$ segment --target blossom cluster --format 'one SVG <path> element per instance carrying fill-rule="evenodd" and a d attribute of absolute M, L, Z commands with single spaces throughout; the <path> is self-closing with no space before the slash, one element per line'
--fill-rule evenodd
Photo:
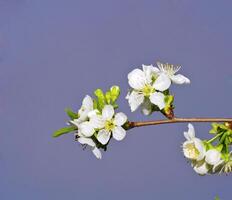
<path fill-rule="evenodd" d="M 96 99 L 91 98 L 89 95 L 86 95 L 82 102 L 82 105 L 77 114 L 69 109 L 68 108 L 67 113 L 71 119 L 68 123 L 72 127 L 74 127 L 75 135 L 76 140 L 85 147 L 89 146 L 96 157 L 101 160 L 102 156 L 100 148 L 106 150 L 107 146 L 109 142 L 112 137 L 116 140 L 120 141 L 124 139 L 126 135 L 126 130 L 122 127 L 127 121 L 127 117 L 123 112 L 115 113 L 115 109 L 119 106 L 115 103 L 120 93 L 120 90 L 118 86 L 114 86 L 104 94 L 99 88 L 95 92 Z"/>
<path fill-rule="evenodd" d="M 210 132 L 216 136 L 209 140 L 202 140 L 196 137 L 194 128 L 192 124 L 188 124 L 188 131 L 183 133 L 186 139 L 182 146 L 184 155 L 190 162 L 195 172 L 201 175 L 220 173 L 225 172 L 223 173 L 228 173 L 232 171 L 232 155 L 230 151 L 230 145 L 232 138 L 232 131 L 230 127 L 226 124 L 216 124 L 212 124 L 213 128 Z"/>
<path fill-rule="evenodd" d="M 84 98 L 81 107 L 76 113 L 70 109 L 66 109 L 66 112 L 70 118 L 68 122 L 68 126 L 60 129 L 54 132 L 53 136 L 56 137 L 67 133 L 74 132 L 75 139 L 85 148 L 89 147 L 98 160 L 102 158 L 102 154 L 100 149 L 106 150 L 111 139 L 113 138 L 118 141 L 124 140 L 126 134 L 126 130 L 130 129 L 135 122 L 129 122 L 126 115 L 122 112 L 114 112 L 118 107 L 116 101 L 120 94 L 120 88 L 117 86 L 113 86 L 105 93 L 99 88 L 94 93 L 96 97 L 93 98 L 87 94 Z M 167 63 L 165 64 L 158 62 L 157 66 L 149 65 L 142 65 L 142 69 L 135 69 L 128 74 L 128 81 L 130 89 L 126 97 L 132 113 L 140 107 L 143 114 L 148 115 L 156 111 L 161 112 L 166 117 L 170 119 L 170 123 L 174 118 L 173 106 L 174 98 L 170 91 L 170 87 L 172 83 L 179 84 L 189 84 L 190 80 L 182 74 L 175 74 L 180 70 L 180 66 L 175 66 Z M 208 140 L 202 140 L 196 137 L 194 128 L 192 124 L 188 124 L 188 131 L 183 133 L 186 140 L 182 146 L 184 155 L 188 160 L 196 173 L 202 175 L 220 173 L 227 173 L 232 172 L 232 154 L 229 149 L 232 143 L 232 123 L 227 123 L 221 124 L 213 123 L 210 133 L 215 136 Z"/>
<path fill-rule="evenodd" d="M 169 92 L 169 89 L 172 83 L 179 84 L 189 84 L 190 80 L 186 77 L 180 74 L 175 74 L 180 70 L 181 66 L 175 66 L 167 63 L 165 64 L 157 62 L 157 67 L 150 65 L 142 65 L 142 69 L 135 69 L 128 74 L 128 81 L 131 88 L 126 98 L 130 106 L 132 112 L 136 110 L 141 106 L 142 113 L 146 115 L 150 114 L 154 111 L 160 111 L 169 118 L 173 118 L 172 111 L 174 106 L 172 105 L 174 98 Z"/>

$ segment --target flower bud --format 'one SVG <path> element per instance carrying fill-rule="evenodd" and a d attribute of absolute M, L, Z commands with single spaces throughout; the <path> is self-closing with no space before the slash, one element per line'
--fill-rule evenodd
<path fill-rule="evenodd" d="M 202 175 L 202 176 L 207 174 L 209 170 L 209 169 L 206 162 L 202 161 L 198 162 L 197 162 L 194 167 L 194 169 L 193 167 L 194 171 L 200 175 Z"/>
<path fill-rule="evenodd" d="M 221 158 L 221 154 L 218 150 L 214 149 L 211 149 L 207 151 L 205 155 L 205 161 L 209 164 L 214 166 L 214 165 L 218 164 Z"/>

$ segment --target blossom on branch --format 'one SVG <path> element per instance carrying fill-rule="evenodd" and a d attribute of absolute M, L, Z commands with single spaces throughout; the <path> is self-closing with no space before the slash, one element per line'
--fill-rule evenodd
<path fill-rule="evenodd" d="M 183 143 L 183 152 L 185 157 L 190 161 L 194 171 L 200 175 L 212 174 L 226 172 L 224 173 L 228 173 L 232 171 L 232 157 L 229 151 L 229 146 L 231 143 L 232 130 L 231 130 L 230 126 L 226 126 L 225 124 L 220 124 L 212 123 L 213 129 L 209 132 L 216 135 L 212 139 L 203 141 L 195 137 L 195 131 L 193 125 L 191 124 L 188 125 L 188 131 L 184 132 L 184 136 L 188 140 Z"/>
<path fill-rule="evenodd" d="M 180 74 L 174 75 L 180 70 L 181 66 L 175 66 L 171 64 L 165 63 L 167 64 L 165 64 L 158 62 L 157 63 L 158 68 L 155 69 L 158 74 L 165 74 L 169 77 L 170 81 L 171 81 L 176 84 L 190 84 L 190 80 L 186 77 L 183 75 Z"/>
<path fill-rule="evenodd" d="M 157 63 L 158 68 L 151 65 L 142 65 L 142 69 L 135 69 L 128 74 L 128 82 L 131 88 L 126 97 L 130 106 L 132 113 L 140 107 L 141 107 L 142 113 L 146 115 L 150 114 L 154 111 L 160 111 L 166 115 L 170 115 L 171 110 L 173 109 L 173 105 L 172 105 L 174 98 L 173 96 L 169 94 L 169 89 L 172 82 L 177 84 L 190 83 L 190 80 L 184 76 L 179 74 L 175 76 L 175 74 L 181 67 L 176 67 L 172 65 L 168 64 Z"/>
<path fill-rule="evenodd" d="M 192 160 L 200 161 L 205 157 L 205 153 L 206 151 L 203 143 L 200 139 L 195 137 L 195 132 L 194 128 L 192 124 L 188 124 L 188 132 L 184 132 L 184 136 L 188 140 L 183 143 L 183 152 L 185 157 Z"/>
<path fill-rule="evenodd" d="M 72 119 L 67 123 L 71 126 L 60 129 L 53 134 L 54 137 L 56 137 L 69 132 L 75 131 L 74 135 L 77 141 L 84 147 L 89 147 L 92 151 L 96 158 L 101 159 L 102 155 L 100 149 L 106 150 L 109 142 L 112 137 L 117 140 L 120 141 L 124 139 L 126 135 L 126 131 L 123 127 L 127 121 L 127 117 L 123 112 L 115 113 L 115 109 L 119 106 L 115 103 L 120 94 L 120 90 L 118 86 L 113 86 L 104 94 L 101 89 L 97 89 L 95 92 L 96 99 L 91 98 L 89 95 L 86 95 L 82 102 L 82 106 L 77 113 L 74 112 L 69 109 L 66 109 L 67 114 Z"/>

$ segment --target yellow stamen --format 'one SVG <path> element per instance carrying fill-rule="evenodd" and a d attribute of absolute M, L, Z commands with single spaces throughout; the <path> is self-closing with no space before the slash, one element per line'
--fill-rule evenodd
<path fill-rule="evenodd" d="M 189 157 L 193 159 L 197 159 L 197 157 L 198 157 L 200 153 L 193 143 L 188 143 L 190 144 L 186 144 L 185 148 L 184 146 L 185 151 L 188 156 Z"/>

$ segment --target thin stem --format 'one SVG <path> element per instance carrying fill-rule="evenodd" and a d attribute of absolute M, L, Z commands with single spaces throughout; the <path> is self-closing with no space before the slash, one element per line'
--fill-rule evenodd
<path fill-rule="evenodd" d="M 195 122 L 230 122 L 228 123 L 232 124 L 232 118 L 174 118 L 172 119 L 158 120 L 152 121 L 134 122 L 129 122 L 128 127 L 128 129 L 135 128 L 133 127 L 138 127 L 154 125 L 167 124 L 174 123 L 178 123 Z"/>
<path fill-rule="evenodd" d="M 219 137 L 224 134 L 224 132 L 219 134 L 218 134 L 214 137 L 207 141 L 207 143 L 212 143 L 213 142 Z"/>

